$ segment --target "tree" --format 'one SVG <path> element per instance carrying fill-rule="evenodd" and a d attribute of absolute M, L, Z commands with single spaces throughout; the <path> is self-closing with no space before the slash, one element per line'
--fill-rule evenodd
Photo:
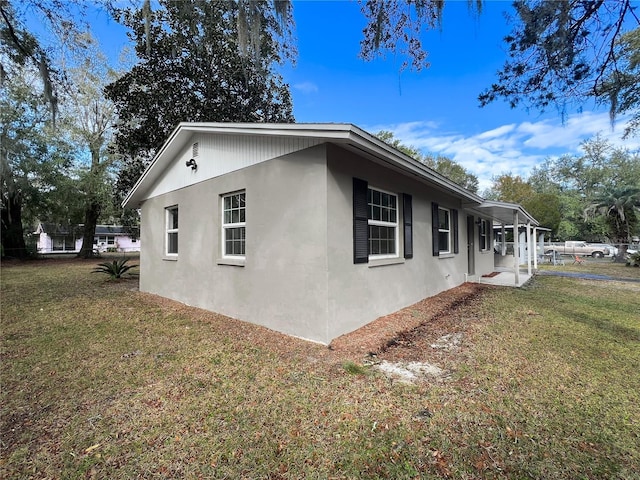
<path fill-rule="evenodd" d="M 118 188 L 123 195 L 131 188 L 145 166 L 179 122 L 243 121 L 248 122 L 293 122 L 291 99 L 288 87 L 274 70 L 273 65 L 282 59 L 272 33 L 278 29 L 277 20 L 265 2 L 209 2 L 201 0 L 160 0 L 160 9 L 153 12 L 127 9 L 119 11 L 119 20 L 131 30 L 129 36 L 136 42 L 136 52 L 141 61 L 116 81 L 106 87 L 107 97 L 115 103 L 119 117 L 115 139 L 118 153 L 124 159 L 124 167 L 118 182 Z M 246 29 L 241 20 L 240 11 L 244 8 L 252 9 L 253 21 L 249 29 L 259 29 L 258 43 L 251 43 L 251 48 L 260 55 L 249 54 L 238 39 Z M 152 20 L 145 24 L 145 18 Z"/>
<path fill-rule="evenodd" d="M 638 33 L 629 33 L 640 25 L 633 0 L 554 1 L 540 0 L 517 0 L 512 3 L 514 11 L 507 19 L 514 27 L 505 40 L 508 58 L 503 67 L 497 74 L 497 81 L 478 96 L 482 107 L 500 98 L 508 101 L 511 107 L 535 108 L 542 111 L 555 106 L 564 116 L 570 103 L 583 103 L 586 99 L 609 102 L 612 118 L 621 113 L 634 113 L 628 130 L 640 126 L 640 97 L 638 89 Z M 367 0 L 362 3 L 362 11 L 367 21 L 361 44 L 361 57 L 370 60 L 389 51 L 405 59 L 401 67 L 417 70 L 428 67 L 427 52 L 422 46 L 421 35 L 425 30 L 441 28 L 446 2 L 442 0 L 395 0 L 387 1 Z M 471 14 L 482 13 L 483 1 L 469 2 Z"/>
<path fill-rule="evenodd" d="M 477 193 L 478 187 L 478 178 L 459 164 L 448 158 L 443 156 L 435 156 L 431 154 L 424 155 L 415 147 L 403 144 L 400 140 L 396 138 L 392 132 L 388 131 L 380 131 L 374 135 L 389 145 L 411 157 L 444 176 L 455 183 L 472 192 Z"/>
<path fill-rule="evenodd" d="M 557 234 L 560 239 L 624 241 L 634 230 L 636 224 L 633 220 L 629 221 L 629 230 L 624 233 L 621 229 L 624 225 L 617 214 L 618 206 L 625 204 L 625 199 L 640 183 L 640 159 L 637 153 L 614 147 L 601 137 L 597 136 L 582 143 L 582 155 L 566 155 L 553 159 L 548 159 L 539 167 L 533 170 L 528 182 L 537 194 L 548 193 L 557 195 L 560 203 L 558 210 L 561 216 Z M 635 212 L 627 209 L 622 212 L 624 216 L 633 219 Z M 612 214 L 608 213 L 608 207 L 613 207 Z"/>
<path fill-rule="evenodd" d="M 429 66 L 427 60 L 428 52 L 424 49 L 420 38 L 423 30 L 440 28 L 445 4 L 445 0 L 416 0 L 392 1 L 367 0 L 362 3 L 361 10 L 368 22 L 363 31 L 363 37 L 360 56 L 365 60 L 371 60 L 387 51 L 406 57 L 401 67 L 405 70 L 410 64 L 410 68 L 418 71 Z M 471 11 L 481 12 L 483 2 L 468 0 L 468 4 Z"/>
<path fill-rule="evenodd" d="M 381 140 L 390 146 L 419 161 L 421 161 L 423 155 L 420 150 L 413 146 L 403 144 L 401 140 L 395 137 L 395 135 L 390 131 L 383 130 L 376 133 L 375 137 Z"/>
<path fill-rule="evenodd" d="M 71 165 L 72 147 L 67 141 L 54 133 L 46 99 L 42 93 L 38 93 L 39 75 L 28 65 L 21 68 L 14 66 L 15 74 L 0 84 L 0 183 L 2 254 L 23 259 L 28 253 L 24 238 L 24 225 L 32 226 L 36 218 L 43 214 L 54 216 L 64 216 L 63 203 L 58 200 L 67 195 L 72 186 L 64 181 Z"/>
<path fill-rule="evenodd" d="M 87 34 L 84 43 L 88 47 L 81 51 L 81 57 L 73 59 L 76 66 L 68 68 L 68 77 L 73 87 L 65 98 L 63 106 L 67 121 L 64 126 L 78 144 L 78 149 L 83 150 L 88 154 L 79 166 L 80 198 L 84 207 L 84 221 L 82 246 L 78 256 L 88 258 L 93 256 L 93 243 L 96 227 L 104 207 L 112 202 L 113 191 L 109 174 L 109 168 L 114 159 L 106 150 L 111 139 L 112 129 L 116 119 L 115 107 L 113 103 L 104 98 L 103 91 L 105 85 L 116 78 L 116 72 L 107 66 L 106 60 L 91 37 Z"/>
<path fill-rule="evenodd" d="M 561 1 L 528 0 L 518 0 L 513 3 L 516 14 L 509 19 L 514 25 L 512 32 L 504 39 L 508 46 L 508 58 L 498 76 L 498 81 L 478 97 L 482 106 L 500 98 L 507 100 L 512 107 L 522 106 L 544 110 L 550 106 L 557 107 L 564 115 L 568 104 L 592 98 L 601 99 L 607 94 L 611 103 L 611 114 L 615 115 L 619 102 L 606 92 L 619 92 L 626 77 L 625 69 L 618 46 L 630 24 L 637 28 L 639 23 L 632 0 Z M 627 104 L 627 109 L 638 109 L 638 98 L 631 104 Z"/>
<path fill-rule="evenodd" d="M 560 208 L 561 199 L 557 193 L 549 190 L 541 192 L 536 192 L 531 183 L 523 179 L 519 176 L 508 173 L 497 176 L 493 178 L 493 184 L 488 195 L 492 199 L 510 203 L 515 203 L 519 204 L 539 221 L 542 226 L 549 228 L 554 232 L 558 230 L 561 221 Z"/>
<path fill-rule="evenodd" d="M 461 165 L 449 158 L 440 155 L 436 156 L 430 154 L 423 156 L 421 161 L 426 165 L 451 180 L 457 184 L 474 193 L 478 193 L 479 183 L 477 176 L 468 171 Z"/>
<path fill-rule="evenodd" d="M 9 0 L 0 0 L 0 43 L 3 55 L 0 65 L 0 79 L 8 78 L 15 74 L 15 67 L 28 64 L 38 72 L 41 80 L 41 91 L 49 105 L 54 125 L 58 108 L 58 91 L 61 80 L 61 74 L 53 65 L 48 49 L 33 33 L 28 31 L 25 25 L 24 16 L 27 11 L 35 12 L 45 26 L 59 39 L 63 38 L 76 47 L 80 45 L 79 41 L 80 37 L 79 33 L 83 28 L 84 22 L 78 19 L 84 18 L 84 14 L 87 5 L 84 0 L 22 0 L 18 2 Z M 98 0 L 95 2 L 109 4 L 111 0 Z"/>
<path fill-rule="evenodd" d="M 611 228 L 615 240 L 621 244 L 616 261 L 625 262 L 626 244 L 631 243 L 632 233 L 633 229 L 638 225 L 640 218 L 640 187 L 636 186 L 622 186 L 618 187 L 608 188 L 602 191 L 600 195 L 595 197 L 585 211 L 585 215 L 599 214 L 605 216 Z"/>
<path fill-rule="evenodd" d="M 507 173 L 492 177 L 492 186 L 488 195 L 487 196 L 492 199 L 505 202 L 521 204 L 533 195 L 534 191 L 532 187 L 524 179 L 518 175 L 512 175 L 511 173 Z"/>
<path fill-rule="evenodd" d="M 618 58 L 620 58 L 620 68 L 612 73 L 599 87 L 597 95 L 600 100 L 609 103 L 611 107 L 611 117 L 613 122 L 616 115 L 631 113 L 631 118 L 625 130 L 625 136 L 635 135 L 640 127 L 640 91 L 640 27 L 623 35 L 618 45 Z"/>

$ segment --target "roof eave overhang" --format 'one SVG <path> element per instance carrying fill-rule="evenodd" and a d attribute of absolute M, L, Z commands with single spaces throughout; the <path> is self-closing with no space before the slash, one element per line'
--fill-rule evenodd
<path fill-rule="evenodd" d="M 506 224 L 512 224 L 514 220 L 514 214 L 518 213 L 518 224 L 530 224 L 534 226 L 539 226 L 539 222 L 520 205 L 512 203 L 484 200 L 479 205 L 465 204 L 464 207 L 468 210 L 481 216 L 488 217 L 499 223 Z"/>

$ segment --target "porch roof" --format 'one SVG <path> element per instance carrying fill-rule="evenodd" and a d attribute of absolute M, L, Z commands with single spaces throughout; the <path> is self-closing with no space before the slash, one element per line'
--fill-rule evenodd
<path fill-rule="evenodd" d="M 518 224 L 530 224 L 534 226 L 539 226 L 539 222 L 520 205 L 512 203 L 484 200 L 479 205 L 469 204 L 464 205 L 467 210 L 482 216 L 487 216 L 499 223 L 512 226 L 514 218 L 514 213 L 518 212 Z"/>

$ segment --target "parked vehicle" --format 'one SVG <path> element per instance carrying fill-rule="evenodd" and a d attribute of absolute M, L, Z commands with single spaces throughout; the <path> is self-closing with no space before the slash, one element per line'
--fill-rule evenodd
<path fill-rule="evenodd" d="M 587 244 L 591 247 L 599 248 L 606 249 L 610 252 L 604 256 L 615 257 L 618 253 L 618 248 L 610 244 L 598 243 L 589 243 Z"/>
<path fill-rule="evenodd" d="M 589 244 L 584 241 L 567 241 L 563 243 L 553 243 L 545 247 L 545 254 L 549 255 L 554 252 L 566 255 L 578 255 L 591 256 L 595 258 L 600 258 L 610 254 L 609 248 L 605 247 L 604 244 Z"/>

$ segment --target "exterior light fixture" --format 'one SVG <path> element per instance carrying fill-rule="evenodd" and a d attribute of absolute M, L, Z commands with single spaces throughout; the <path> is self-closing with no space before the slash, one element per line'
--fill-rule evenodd
<path fill-rule="evenodd" d="M 191 158 L 190 160 L 186 161 L 186 165 L 187 167 L 191 167 L 192 170 L 196 170 L 197 168 L 197 164 L 195 160 L 196 159 Z"/>

